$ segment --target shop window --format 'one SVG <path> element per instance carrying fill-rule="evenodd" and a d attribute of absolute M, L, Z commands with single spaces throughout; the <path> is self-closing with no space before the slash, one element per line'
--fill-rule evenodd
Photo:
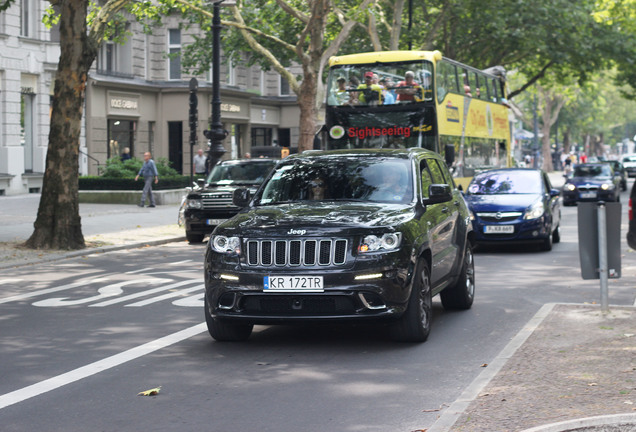
<path fill-rule="evenodd" d="M 121 156 L 125 148 L 129 148 L 131 155 L 136 156 L 135 149 L 137 122 L 132 120 L 108 119 L 108 136 L 107 157 L 110 158 Z"/>
<path fill-rule="evenodd" d="M 251 128 L 252 147 L 261 146 L 272 146 L 272 128 Z"/>

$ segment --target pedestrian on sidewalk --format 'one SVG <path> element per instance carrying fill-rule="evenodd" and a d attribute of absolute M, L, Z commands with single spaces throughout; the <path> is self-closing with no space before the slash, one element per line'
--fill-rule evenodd
<path fill-rule="evenodd" d="M 194 156 L 193 161 L 195 174 L 205 176 L 207 175 L 207 165 L 206 160 L 208 159 L 204 156 L 202 148 L 201 150 L 200 148 L 197 153 L 198 154 Z"/>
<path fill-rule="evenodd" d="M 144 152 L 144 163 L 135 179 L 136 182 L 141 175 L 144 179 L 144 186 L 141 201 L 138 207 L 144 207 L 147 196 L 150 203 L 148 207 L 155 207 L 155 201 L 152 192 L 152 186 L 153 178 L 156 185 L 159 182 L 157 169 L 150 152 Z"/>

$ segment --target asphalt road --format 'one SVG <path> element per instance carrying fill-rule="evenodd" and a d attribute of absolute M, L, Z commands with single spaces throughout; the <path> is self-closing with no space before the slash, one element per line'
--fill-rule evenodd
<path fill-rule="evenodd" d="M 484 248 L 476 254 L 477 287 L 475 304 L 470 311 L 446 312 L 435 298 L 433 327 L 429 340 L 423 344 L 398 344 L 391 341 L 382 327 L 258 327 L 247 343 L 214 343 L 203 325 L 202 259 L 205 246 L 190 246 L 183 242 L 0 271 L 0 431 L 279 431 L 412 431 L 429 428 L 444 409 L 451 404 L 545 302 L 593 303 L 599 301 L 599 281 L 582 281 L 579 270 L 575 207 L 563 208 L 562 241 L 549 253 L 533 247 Z M 636 268 L 634 253 L 623 244 L 623 279 L 610 280 L 610 304 L 634 304 Z M 161 386 L 158 396 L 136 396 L 139 392 Z M 623 237 L 628 220 L 623 216 Z"/>

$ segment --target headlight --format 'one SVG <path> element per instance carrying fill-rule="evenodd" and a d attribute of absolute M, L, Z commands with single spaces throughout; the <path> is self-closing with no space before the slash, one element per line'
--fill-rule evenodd
<path fill-rule="evenodd" d="M 188 199 L 187 202 L 187 207 L 193 209 L 200 209 L 203 207 L 202 202 L 200 199 Z"/>
<path fill-rule="evenodd" d="M 612 183 L 604 183 L 601 185 L 601 189 L 604 190 L 611 190 L 615 188 L 615 185 Z"/>
<path fill-rule="evenodd" d="M 390 251 L 397 250 L 400 246 L 402 237 L 402 233 L 388 233 L 379 237 L 375 235 L 369 235 L 364 238 L 358 249 L 361 253 L 375 252 L 383 250 L 386 251 Z"/>
<path fill-rule="evenodd" d="M 524 219 L 528 220 L 531 219 L 536 219 L 544 215 L 544 209 L 543 202 L 541 201 L 537 201 L 526 209 L 524 216 Z"/>
<path fill-rule="evenodd" d="M 220 253 L 233 253 L 240 254 L 241 250 L 239 237 L 228 237 L 220 235 L 213 235 L 210 243 L 213 250 Z"/>
<path fill-rule="evenodd" d="M 572 184 L 569 183 L 564 185 L 564 188 L 569 191 L 574 191 L 576 188 L 576 186 Z"/>

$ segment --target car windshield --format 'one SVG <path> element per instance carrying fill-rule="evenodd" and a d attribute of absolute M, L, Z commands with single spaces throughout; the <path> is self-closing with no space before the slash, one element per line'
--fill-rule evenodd
<path fill-rule="evenodd" d="M 257 205 L 268 205 L 304 201 L 358 201 L 400 203 L 410 203 L 413 199 L 413 183 L 409 160 L 394 158 L 361 158 L 357 156 L 341 157 L 314 158 L 309 160 L 297 160 L 277 167 L 263 189 L 261 194 L 256 200 Z"/>
<path fill-rule="evenodd" d="M 538 194 L 542 193 L 542 182 L 540 172 L 531 170 L 526 171 L 522 170 L 515 170 L 513 171 L 502 171 L 486 172 L 475 176 L 469 185 L 467 194 L 480 195 L 509 194 Z"/>
<path fill-rule="evenodd" d="M 632 156 L 627 156 L 623 158 L 623 162 L 636 162 L 636 155 Z"/>
<path fill-rule="evenodd" d="M 275 160 L 260 160 L 258 161 L 230 162 L 222 163 L 214 167 L 207 180 L 207 183 L 213 185 L 245 185 L 260 184 L 275 165 Z"/>
<path fill-rule="evenodd" d="M 577 165 L 574 169 L 574 177 L 607 177 L 611 176 L 611 168 L 607 165 Z"/>

